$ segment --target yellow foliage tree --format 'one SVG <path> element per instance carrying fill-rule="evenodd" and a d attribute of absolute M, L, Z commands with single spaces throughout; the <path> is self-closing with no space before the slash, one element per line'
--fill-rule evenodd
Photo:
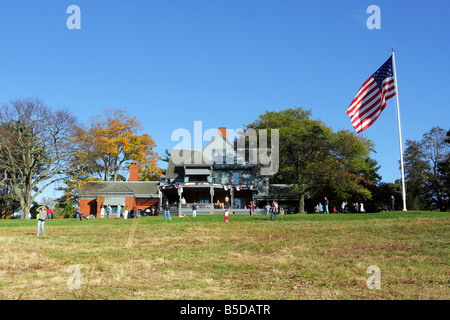
<path fill-rule="evenodd" d="M 80 159 L 84 158 L 85 164 L 92 175 L 97 174 L 103 181 L 115 181 L 123 179 L 120 173 L 128 168 L 124 166 L 130 161 L 136 161 L 140 163 L 140 176 L 141 180 L 157 180 L 164 172 L 159 168 L 157 162 L 160 158 L 158 154 L 153 150 L 156 145 L 151 136 L 145 133 L 139 134 L 142 130 L 142 126 L 136 117 L 130 117 L 126 111 L 112 109 L 114 110 L 105 110 L 102 115 L 96 115 L 91 120 L 90 127 L 86 130 L 78 128 L 79 135 L 78 142 L 82 147 L 84 154 L 80 156 Z"/>

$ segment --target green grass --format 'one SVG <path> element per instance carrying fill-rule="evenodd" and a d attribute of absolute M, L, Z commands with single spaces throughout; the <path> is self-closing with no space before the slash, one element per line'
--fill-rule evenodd
<path fill-rule="evenodd" d="M 96 219 L 83 221 L 51 219 L 46 222 L 46 236 L 35 237 L 36 221 L 0 220 L 0 285 L 1 299 L 260 299 L 449 299 L 449 230 L 450 214 L 437 212 L 394 212 L 396 213 L 315 215 L 311 214 L 279 215 L 276 222 L 269 221 L 268 216 L 231 216 L 227 225 L 220 214 L 185 218 L 172 217 L 172 222 L 164 222 L 162 216 L 141 218 L 132 220 L 114 219 Z M 371 264 L 381 268 L 381 290 L 369 290 L 365 281 L 371 276 L 365 272 Z M 66 283 L 70 274 L 65 271 L 69 265 L 79 265 L 81 273 L 81 289 L 69 290 Z"/>

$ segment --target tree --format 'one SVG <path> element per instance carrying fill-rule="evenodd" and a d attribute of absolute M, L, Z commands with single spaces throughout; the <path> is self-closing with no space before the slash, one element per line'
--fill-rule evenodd
<path fill-rule="evenodd" d="M 70 174 L 75 170 L 70 164 L 77 151 L 76 146 L 73 142 L 75 118 L 66 110 L 58 110 L 54 111 L 47 106 L 39 98 L 26 98 L 11 101 L 0 108 L 0 175 L 3 183 L 9 184 L 14 195 L 19 199 L 21 207 L 24 213 L 23 218 L 27 217 L 34 199 L 39 195 L 49 186 L 57 181 L 63 180 L 66 174 Z"/>
<path fill-rule="evenodd" d="M 439 174 L 441 175 L 442 179 L 442 186 L 443 192 L 447 195 L 447 199 L 450 195 L 450 153 L 448 153 L 444 158 L 443 160 L 439 162 L 438 167 Z M 450 130 L 448 130 L 444 141 L 447 146 L 450 147 Z"/>
<path fill-rule="evenodd" d="M 374 143 L 368 139 L 345 130 L 341 130 L 332 134 L 330 140 L 328 157 L 322 161 L 321 168 L 322 173 L 321 176 L 322 183 L 318 185 L 317 189 L 322 195 L 326 194 L 334 199 L 351 200 L 358 202 L 370 200 L 372 196 L 370 191 L 367 187 L 379 181 L 380 177 L 377 172 L 379 168 L 376 161 L 369 157 L 371 151 L 373 151 Z"/>
<path fill-rule="evenodd" d="M 9 207 L 10 202 L 13 200 L 11 188 L 9 184 L 4 181 L 3 180 L 3 184 L 0 180 L 0 219 L 5 219 L 7 215 Z"/>
<path fill-rule="evenodd" d="M 293 185 L 292 189 L 299 197 L 299 212 L 305 212 L 305 195 L 309 193 L 312 197 L 331 193 L 337 197 L 347 198 L 352 192 L 367 198 L 371 196 L 369 191 L 361 182 L 365 175 L 375 174 L 369 170 L 375 170 L 370 164 L 368 157 L 373 146 L 371 141 L 346 131 L 340 131 L 336 133 L 319 120 L 311 120 L 311 111 L 300 108 L 282 110 L 278 112 L 271 111 L 259 116 L 257 120 L 245 127 L 255 129 L 279 129 L 279 171 L 273 178 L 273 182 L 279 182 Z"/>
<path fill-rule="evenodd" d="M 93 177 L 106 181 L 116 181 L 125 179 L 126 178 L 121 174 L 129 168 L 125 165 L 132 161 L 138 161 L 140 164 L 140 176 L 141 180 L 158 180 L 162 174 L 162 170 L 158 167 L 157 162 L 160 158 L 154 150 L 156 145 L 153 139 L 147 134 L 138 134 L 142 130 L 142 126 L 136 117 L 130 117 L 124 110 L 105 110 L 102 115 L 98 115 L 92 118 L 89 128 L 85 130 L 78 126 L 78 144 L 82 151 L 77 160 L 77 165 L 83 167 L 86 178 Z"/>
<path fill-rule="evenodd" d="M 430 209 L 429 205 L 431 204 L 426 197 L 427 179 L 427 173 L 430 169 L 429 163 L 425 159 L 425 155 L 422 150 L 422 146 L 420 142 L 412 140 L 406 140 L 406 148 L 404 153 L 406 185 L 406 192 L 408 207 L 413 210 L 419 210 Z"/>
<path fill-rule="evenodd" d="M 425 133 L 420 141 L 407 141 L 407 147 L 404 154 L 408 191 L 411 196 L 421 201 L 420 208 L 426 208 L 431 205 L 442 211 L 446 211 L 448 207 L 449 195 L 445 187 L 445 175 L 442 174 L 442 164 L 448 159 L 450 152 L 450 144 L 446 143 L 447 131 L 439 127 L 433 127 L 429 132 Z"/>

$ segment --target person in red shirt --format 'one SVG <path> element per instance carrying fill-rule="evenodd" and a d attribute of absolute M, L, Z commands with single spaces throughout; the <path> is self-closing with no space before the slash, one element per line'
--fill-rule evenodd
<path fill-rule="evenodd" d="M 53 209 L 49 208 L 47 210 L 47 219 L 51 219 L 52 214 L 52 210 Z"/>

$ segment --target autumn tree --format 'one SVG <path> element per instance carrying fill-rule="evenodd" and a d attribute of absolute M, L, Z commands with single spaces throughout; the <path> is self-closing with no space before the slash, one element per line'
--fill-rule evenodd
<path fill-rule="evenodd" d="M 68 174 L 73 174 L 74 169 L 71 165 L 73 157 L 77 152 L 76 146 L 73 142 L 75 118 L 66 110 L 53 110 L 47 106 L 39 98 L 26 98 L 12 101 L 0 107 L 0 176 L 3 185 L 9 185 L 15 197 L 19 198 L 24 220 L 27 216 L 34 199 L 38 196 L 48 187 L 58 181 L 62 180 Z"/>
<path fill-rule="evenodd" d="M 83 180 L 92 179 L 98 179 L 106 181 L 117 181 L 126 179 L 123 174 L 128 168 L 127 164 L 131 161 L 136 161 L 140 163 L 140 180 L 157 180 L 162 175 L 162 171 L 158 166 L 157 161 L 161 159 L 154 150 L 156 145 L 151 136 L 145 133 L 140 134 L 143 128 L 136 117 L 132 117 L 126 112 L 122 110 L 105 110 L 101 115 L 97 115 L 92 118 L 88 128 L 78 127 L 78 144 L 82 151 L 79 155 L 75 165 L 83 168 L 83 177 L 77 177 Z"/>

